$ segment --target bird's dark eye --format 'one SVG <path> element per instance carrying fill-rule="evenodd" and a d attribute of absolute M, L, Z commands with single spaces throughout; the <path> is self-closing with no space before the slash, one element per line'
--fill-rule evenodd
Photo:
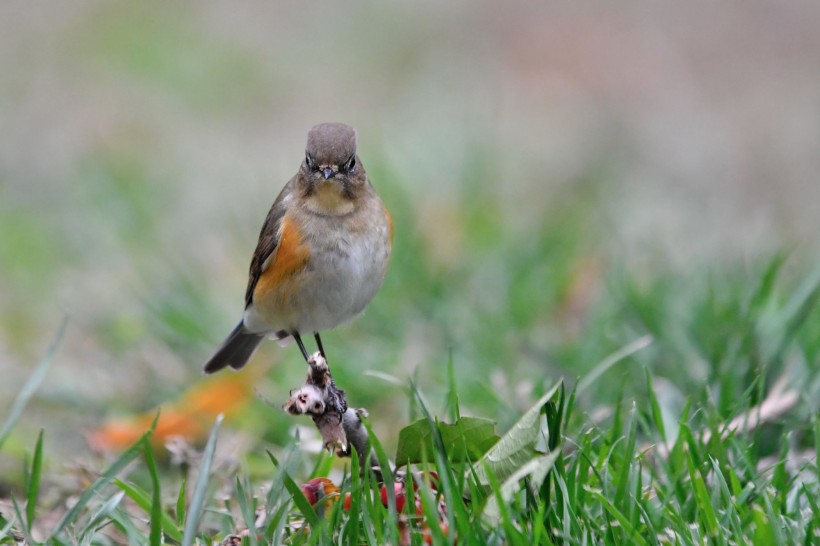
<path fill-rule="evenodd" d="M 309 154 L 306 154 L 305 161 L 305 162 L 307 166 L 310 170 L 316 170 L 317 167 L 314 161 Z"/>
<path fill-rule="evenodd" d="M 349 158 L 349 160 L 343 165 L 343 170 L 348 173 L 352 173 L 356 166 L 355 154 Z"/>

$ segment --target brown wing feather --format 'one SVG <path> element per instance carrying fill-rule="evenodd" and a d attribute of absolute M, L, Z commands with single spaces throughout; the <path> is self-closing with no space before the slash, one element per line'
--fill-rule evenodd
<path fill-rule="evenodd" d="M 295 176 L 283 189 L 272 205 L 261 229 L 257 246 L 250 264 L 249 277 L 245 298 L 246 307 L 252 303 L 254 290 L 264 269 L 265 263 L 276 249 L 279 242 L 279 231 L 282 219 L 286 211 L 284 200 L 285 196 L 290 193 L 295 185 Z"/>

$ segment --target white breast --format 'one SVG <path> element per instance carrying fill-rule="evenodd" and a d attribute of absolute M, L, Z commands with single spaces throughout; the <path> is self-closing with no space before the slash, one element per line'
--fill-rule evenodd
<path fill-rule="evenodd" d="M 310 278 L 306 284 L 305 297 L 305 311 L 300 318 L 300 331 L 320 331 L 334 327 L 353 318 L 361 313 L 382 285 L 389 258 L 390 251 L 386 230 L 376 229 L 368 234 L 353 238 L 337 236 L 328 241 L 323 251 L 312 257 Z"/>
<path fill-rule="evenodd" d="M 311 252 L 308 267 L 292 280 L 298 288 L 288 300 L 275 305 L 265 305 L 264 316 L 253 305 L 247 309 L 245 315 L 245 325 L 256 331 L 297 331 L 304 334 L 327 330 L 352 319 L 363 311 L 382 285 L 390 255 L 390 236 L 387 221 L 382 214 L 376 214 L 378 222 L 357 234 L 339 220 L 316 216 L 305 224 L 305 236 L 310 242 Z"/>

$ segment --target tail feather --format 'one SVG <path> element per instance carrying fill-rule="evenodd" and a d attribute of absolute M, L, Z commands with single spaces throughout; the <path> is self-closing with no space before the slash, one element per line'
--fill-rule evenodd
<path fill-rule="evenodd" d="M 238 325 L 231 333 L 204 366 L 204 373 L 210 374 L 228 366 L 236 370 L 242 368 L 253 355 L 264 336 L 252 333 L 244 329 L 243 321 L 240 321 Z"/>

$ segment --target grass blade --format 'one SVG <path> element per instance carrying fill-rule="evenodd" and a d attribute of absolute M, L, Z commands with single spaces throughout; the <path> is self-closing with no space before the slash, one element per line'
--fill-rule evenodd
<path fill-rule="evenodd" d="M 50 366 L 54 355 L 63 337 L 68 319 L 64 317 L 45 355 L 37 365 L 32 373 L 22 387 L 14 402 L 0 432 L 0 449 L 16 423 L 20 417 L 26 405 L 38 388 Z"/>
<path fill-rule="evenodd" d="M 818 267 L 801 285 L 788 301 L 782 312 L 783 319 L 786 324 L 786 330 L 774 354 L 773 361 L 778 362 L 782 360 L 790 344 L 801 328 L 806 322 L 812 310 L 820 298 L 820 267 Z"/>
<path fill-rule="evenodd" d="M 2 528 L 0 528 L 0 543 L 4 544 L 9 542 L 6 537 L 10 537 L 13 542 L 21 542 L 14 535 L 13 527 L 14 519 L 6 521 L 1 515 L 0 518 L 0 525 L 2 525 Z"/>
<path fill-rule="evenodd" d="M 495 474 L 491 470 L 485 473 L 488 485 L 494 497 L 497 501 L 494 506 L 497 507 L 497 517 L 492 519 L 498 519 L 497 525 L 505 530 L 505 539 L 507 543 L 516 545 L 525 543 L 524 537 L 516 527 L 510 512 L 510 507 L 507 503 L 501 490 L 501 486 L 496 478 Z"/>
<path fill-rule="evenodd" d="M 137 441 L 117 458 L 113 464 L 83 493 L 68 513 L 62 518 L 53 532 L 53 535 L 58 535 L 69 525 L 74 523 L 91 498 L 106 485 L 125 467 L 140 455 L 144 444 L 153 433 L 155 427 L 158 419 L 158 414 L 149 430 Z"/>
<path fill-rule="evenodd" d="M 103 504 L 95 514 L 91 518 L 85 528 L 80 535 L 80 538 L 77 542 L 81 544 L 91 542 L 88 538 L 95 532 L 109 523 L 104 521 L 114 510 L 122 500 L 125 495 L 121 490 Z"/>
<path fill-rule="evenodd" d="M 350 477 L 348 487 L 348 491 L 341 490 L 343 500 L 346 494 L 350 494 L 350 506 L 348 524 L 345 529 L 346 534 L 345 538 L 348 544 L 359 544 L 359 518 L 362 508 L 360 500 L 362 496 L 361 475 L 361 469 L 356 450 L 351 450 Z"/>
<path fill-rule="evenodd" d="M 576 389 L 578 393 L 582 392 L 613 366 L 624 359 L 638 351 L 650 345 L 653 341 L 652 335 L 645 335 L 630 343 L 624 346 L 607 357 L 597 365 L 579 381 Z"/>
<path fill-rule="evenodd" d="M 633 401 L 629 415 L 629 419 L 626 440 L 624 444 L 621 466 L 616 478 L 616 483 L 615 502 L 621 502 L 625 505 L 628 499 L 627 488 L 632 469 L 635 456 L 635 447 L 637 439 L 637 408 Z"/>
<path fill-rule="evenodd" d="M 695 503 L 698 510 L 703 516 L 700 520 L 710 538 L 713 539 L 719 536 L 720 529 L 715 511 L 704 480 L 700 473 L 696 468 L 691 456 L 687 456 L 687 464 L 690 477 L 693 486 Z"/>
<path fill-rule="evenodd" d="M 308 501 L 299 485 L 286 473 L 283 477 L 285 485 L 291 495 L 293 500 L 297 507 L 303 514 L 307 522 L 314 530 L 319 529 L 321 522 L 314 508 Z"/>
<path fill-rule="evenodd" d="M 456 384 L 452 349 L 449 349 L 448 364 L 447 368 L 448 376 L 447 409 L 451 420 L 455 422 L 461 418 L 459 401 Z"/>
<path fill-rule="evenodd" d="M 202 460 L 189 507 L 185 519 L 185 525 L 182 540 L 181 542 L 182 546 L 192 546 L 196 535 L 201 517 L 205 504 L 209 480 L 210 471 L 215 451 L 218 432 L 224 416 L 221 413 L 217 418 L 211 432 L 204 451 Z"/>
<path fill-rule="evenodd" d="M 245 487 L 241 478 L 236 475 L 236 495 L 242 516 L 245 521 L 245 524 L 248 531 L 248 538 L 251 546 L 255 546 L 258 544 L 257 531 L 255 524 L 256 519 L 252 505 L 248 498 Z"/>
<path fill-rule="evenodd" d="M 16 499 L 16 497 L 12 496 L 12 503 L 15 513 L 17 520 L 23 528 L 24 532 L 23 533 L 26 542 L 33 543 L 33 539 L 28 531 L 25 527 L 25 523 L 23 520 L 23 512 L 19 504 Z"/>
<path fill-rule="evenodd" d="M 651 374 L 649 368 L 645 367 L 644 369 L 646 385 L 650 403 L 652 419 L 662 442 L 665 446 L 667 443 L 667 438 L 662 411 L 655 391 Z"/>
<path fill-rule="evenodd" d="M 286 489 L 285 476 L 302 461 L 299 450 L 296 444 L 291 444 L 283 455 L 281 463 L 268 449 L 266 452 L 274 466 L 276 470 L 265 502 L 266 512 L 265 518 L 268 523 L 265 530 L 265 539 L 268 543 L 281 544 L 287 522 L 287 514 L 291 505 L 291 496 L 284 494 Z"/>
<path fill-rule="evenodd" d="M 186 481 L 184 479 L 180 485 L 180 489 L 177 497 L 176 508 L 176 513 L 177 525 L 184 528 L 185 518 Z M 181 541 L 181 534 L 180 538 L 175 540 Z"/>
<path fill-rule="evenodd" d="M 635 529 L 627 517 L 617 509 L 609 499 L 598 490 L 588 489 L 588 492 L 600 502 L 603 507 L 611 516 L 615 518 L 622 528 L 625 534 L 629 536 L 632 544 L 641 545 L 647 545 L 646 541 Z"/>
<path fill-rule="evenodd" d="M 25 491 L 26 501 L 26 529 L 30 532 L 33 526 L 36 515 L 36 511 L 38 500 L 42 466 L 43 436 L 42 428 L 39 433 Z"/>
<path fill-rule="evenodd" d="M 152 499 L 145 491 L 134 484 L 122 481 L 118 479 L 114 478 L 112 483 L 126 493 L 127 496 L 138 506 L 146 512 L 150 514 L 152 509 Z M 178 528 L 174 521 L 168 514 L 161 512 L 162 529 L 168 537 L 172 538 L 175 542 L 181 542 L 182 538 L 182 533 Z M 184 511 L 184 495 L 182 510 Z"/>
<path fill-rule="evenodd" d="M 818 482 L 820 482 L 820 416 L 815 415 L 814 420 L 814 429 L 815 451 L 816 451 L 815 458 L 815 470 Z"/>
<path fill-rule="evenodd" d="M 163 513 L 162 508 L 160 482 L 156 463 L 150 443 L 146 441 L 143 445 L 145 457 L 152 483 L 152 492 L 150 512 L 150 527 L 149 544 L 152 546 L 160 546 L 162 538 L 162 519 Z"/>

